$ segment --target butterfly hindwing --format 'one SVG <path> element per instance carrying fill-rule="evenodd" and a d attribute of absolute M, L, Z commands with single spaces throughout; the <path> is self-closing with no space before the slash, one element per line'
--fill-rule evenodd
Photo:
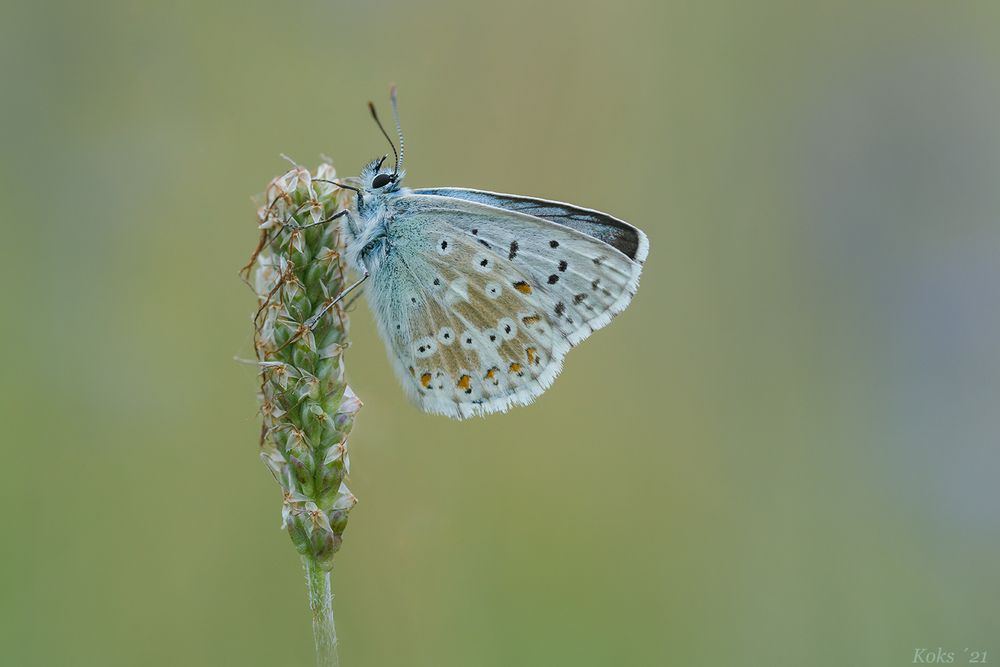
<path fill-rule="evenodd" d="M 636 288 L 641 265 L 612 246 L 580 231 L 526 214 L 460 199 L 431 195 L 403 195 L 394 202 L 393 233 L 399 240 L 374 279 L 369 295 L 397 371 L 412 398 L 426 411 L 460 418 L 500 411 L 530 402 L 552 383 L 569 348 L 602 326 L 627 305 Z"/>

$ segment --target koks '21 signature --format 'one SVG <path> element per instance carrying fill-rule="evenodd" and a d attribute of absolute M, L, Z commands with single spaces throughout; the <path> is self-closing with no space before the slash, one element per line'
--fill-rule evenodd
<path fill-rule="evenodd" d="M 935 648 L 915 648 L 912 663 L 917 664 L 983 664 L 987 663 L 988 652 L 984 650 L 973 650 L 967 647 L 961 650 L 947 650 L 940 647 Z"/>

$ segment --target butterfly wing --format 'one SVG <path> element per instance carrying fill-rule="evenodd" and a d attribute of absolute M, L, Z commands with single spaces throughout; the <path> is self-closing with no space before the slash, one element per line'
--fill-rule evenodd
<path fill-rule="evenodd" d="M 463 188 L 430 188 L 414 190 L 414 194 L 451 197 L 535 216 L 576 230 L 610 245 L 640 264 L 644 262 L 648 251 L 648 241 L 641 231 L 625 222 L 602 212 L 555 201 L 530 197 Z"/>
<path fill-rule="evenodd" d="M 529 404 L 558 376 L 566 352 L 626 307 L 635 293 L 642 265 L 605 242 L 573 228 L 527 214 L 457 198 L 435 195 L 403 195 L 392 202 L 389 243 L 393 248 L 374 277 L 369 295 L 396 369 L 409 395 L 425 411 L 459 418 L 505 411 L 512 406 Z M 643 249 L 648 246 L 644 235 L 636 230 Z"/>

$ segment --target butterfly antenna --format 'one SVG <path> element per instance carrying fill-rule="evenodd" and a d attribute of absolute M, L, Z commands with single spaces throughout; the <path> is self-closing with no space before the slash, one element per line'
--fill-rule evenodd
<path fill-rule="evenodd" d="M 398 174 L 400 162 L 400 156 L 397 154 L 395 145 L 384 128 L 377 115 L 377 113 L 373 102 L 369 101 L 368 105 L 371 114 L 378 127 L 391 146 L 395 159 L 395 173 Z"/>
<path fill-rule="evenodd" d="M 396 86 L 392 84 L 390 92 L 391 105 L 399 140 L 399 153 L 398 158 L 397 171 L 402 168 L 404 153 L 404 143 L 398 110 Z"/>

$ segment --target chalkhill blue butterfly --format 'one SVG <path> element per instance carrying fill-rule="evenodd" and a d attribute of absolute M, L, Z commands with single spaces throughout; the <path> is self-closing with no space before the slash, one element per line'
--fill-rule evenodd
<path fill-rule="evenodd" d="M 363 276 L 333 302 L 368 279 L 367 297 L 394 368 L 411 399 L 424 411 L 459 419 L 509 410 L 512 406 L 529 404 L 552 384 L 569 349 L 606 324 L 631 303 L 648 250 L 648 239 L 642 231 L 605 213 L 555 201 L 455 187 L 412 189 L 402 187 L 404 147 L 394 87 L 390 98 L 399 141 L 398 151 L 369 102 L 370 113 L 394 151 L 395 165 L 385 168 L 386 155 L 369 163 L 354 182 L 358 185 L 337 184 L 356 191 L 352 206 L 340 213 L 348 263 Z M 331 304 L 313 318 L 317 321 Z"/>

